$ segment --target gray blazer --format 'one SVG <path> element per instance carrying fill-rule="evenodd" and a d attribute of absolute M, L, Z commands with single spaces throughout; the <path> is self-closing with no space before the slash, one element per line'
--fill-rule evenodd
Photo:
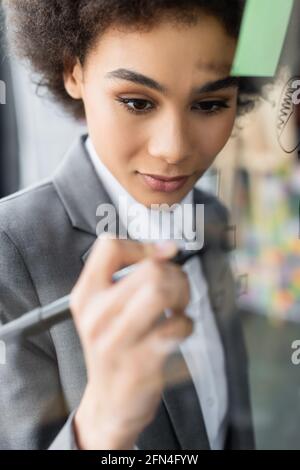
<path fill-rule="evenodd" d="M 0 204 L 0 306 L 1 322 L 5 323 L 40 305 L 45 305 L 70 292 L 82 270 L 85 260 L 96 238 L 96 209 L 99 204 L 110 200 L 94 170 L 84 146 L 86 136 L 82 136 L 69 151 L 53 178 L 2 200 Z M 6 345 L 6 365 L 0 365 L 0 449 L 75 449 L 72 420 L 86 386 L 86 369 L 81 345 L 72 318 L 29 339 Z M 252 449 L 254 445 L 247 372 L 247 360 L 238 313 L 235 304 L 235 289 L 221 235 L 227 228 L 227 211 L 215 198 L 197 190 L 195 194 L 195 202 L 205 204 L 205 230 L 209 228 L 205 249 L 200 258 L 208 284 L 210 298 L 224 346 L 229 399 L 228 428 L 226 447 L 232 449 Z M 200 406 L 192 380 L 178 386 L 164 389 L 155 418 L 140 434 L 136 443 L 139 448 L 147 450 L 172 449 L 209 449 L 209 443 Z"/>

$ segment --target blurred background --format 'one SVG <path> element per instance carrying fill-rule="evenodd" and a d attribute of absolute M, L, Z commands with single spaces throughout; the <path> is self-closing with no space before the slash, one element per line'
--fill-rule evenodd
<path fill-rule="evenodd" d="M 257 447 L 261 449 L 300 449 L 299 427 L 300 419 L 300 367 L 292 363 L 292 342 L 300 338 L 300 240 L 299 229 L 300 173 L 300 107 L 292 104 L 291 80 L 300 75 L 300 10 L 296 4 L 290 26 L 275 84 L 266 90 L 265 97 L 253 112 L 238 120 L 233 136 L 226 147 L 218 157 L 213 167 L 198 184 L 217 195 L 231 211 L 230 237 L 234 249 L 231 253 L 232 266 L 236 278 L 237 292 L 250 360 L 250 377 Z M 50 176 L 61 160 L 76 136 L 85 131 L 84 126 L 77 124 L 48 100 L 38 97 L 28 69 L 4 52 L 3 37 L 0 38 L 0 80 L 5 83 L 5 104 L 0 104 L 0 197 L 6 196 Z"/>

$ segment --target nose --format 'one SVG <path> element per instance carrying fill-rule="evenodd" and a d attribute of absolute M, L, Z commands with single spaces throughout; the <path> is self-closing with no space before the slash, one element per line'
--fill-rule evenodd
<path fill-rule="evenodd" d="M 185 160 L 190 159 L 192 154 L 192 146 L 189 136 L 187 118 L 183 119 L 182 117 L 168 115 L 164 122 L 157 123 L 155 130 L 152 129 L 151 137 L 149 144 L 148 152 L 150 156 L 164 160 L 171 165 L 179 164 Z"/>

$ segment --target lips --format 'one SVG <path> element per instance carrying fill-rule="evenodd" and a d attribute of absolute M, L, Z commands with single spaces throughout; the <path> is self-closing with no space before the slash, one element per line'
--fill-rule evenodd
<path fill-rule="evenodd" d="M 151 189 L 155 191 L 170 193 L 178 190 L 182 188 L 187 181 L 189 176 L 168 177 L 163 175 L 159 175 L 143 174 L 139 173 L 143 180 L 146 185 Z"/>
<path fill-rule="evenodd" d="M 175 177 L 170 177 L 162 175 L 145 174 L 144 176 L 148 176 L 153 178 L 156 179 L 163 181 L 171 182 L 172 181 L 177 181 L 182 180 L 182 179 L 187 177 L 187 175 L 183 175 Z"/>

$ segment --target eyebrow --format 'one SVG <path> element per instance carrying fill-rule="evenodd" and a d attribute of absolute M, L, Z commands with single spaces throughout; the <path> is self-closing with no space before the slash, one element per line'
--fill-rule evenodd
<path fill-rule="evenodd" d="M 149 77 L 135 71 L 128 69 L 120 68 L 109 72 L 105 76 L 105 78 L 110 79 L 118 79 L 127 81 L 144 86 L 159 92 L 165 95 L 169 94 L 168 88 Z M 199 87 L 197 87 L 192 90 L 192 94 L 198 94 L 219 91 L 228 88 L 234 87 L 238 87 L 239 83 L 239 77 L 234 77 L 229 76 L 215 81 L 210 81 Z"/>

